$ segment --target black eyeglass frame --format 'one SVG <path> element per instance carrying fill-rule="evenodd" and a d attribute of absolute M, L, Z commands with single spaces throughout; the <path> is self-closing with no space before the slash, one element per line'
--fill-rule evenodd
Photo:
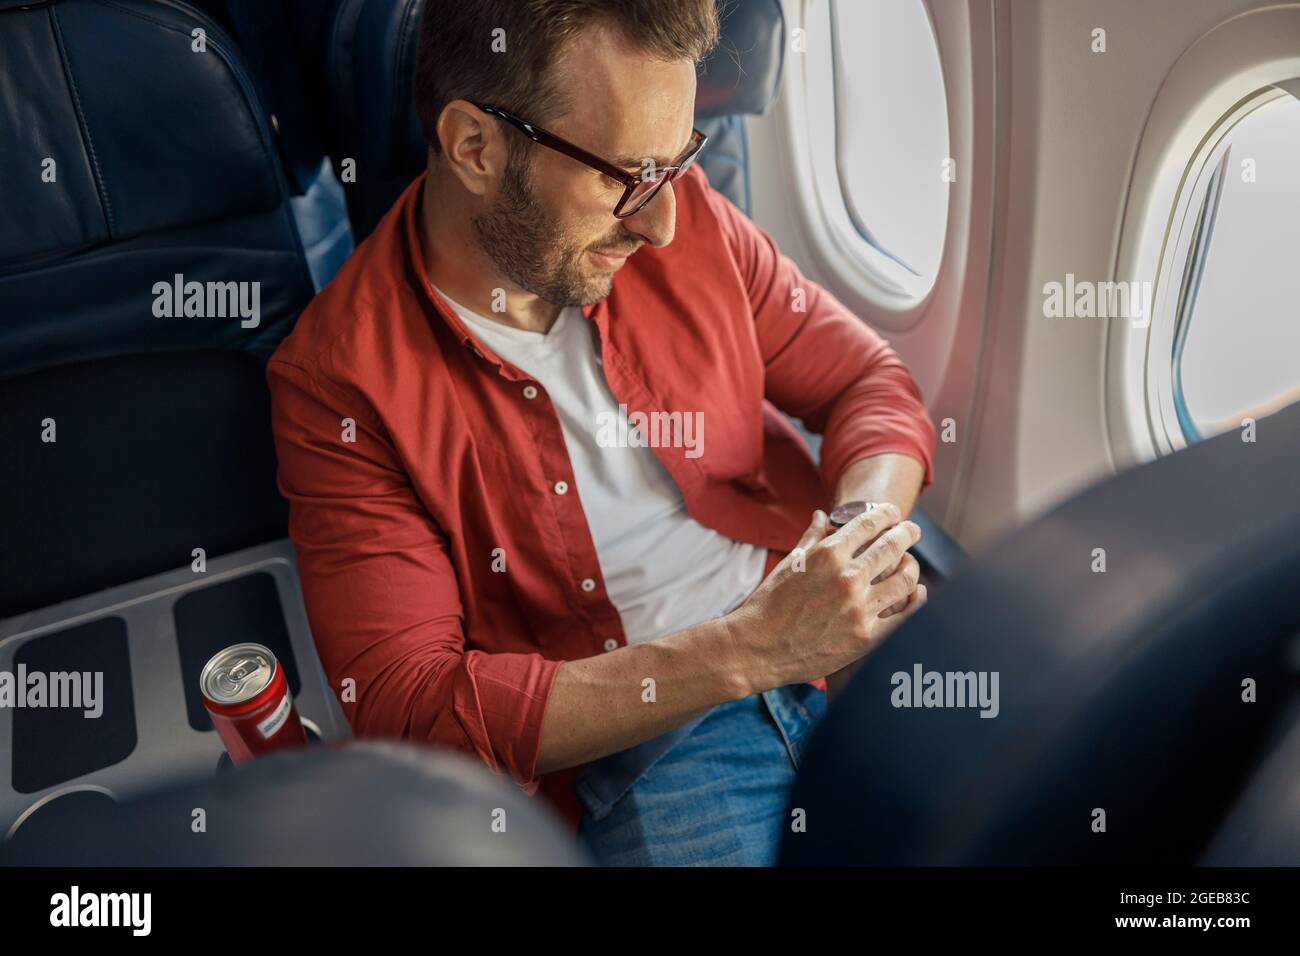
<path fill-rule="evenodd" d="M 652 189 L 631 209 L 624 208 L 636 189 L 648 181 L 642 175 L 631 173 L 584 149 L 502 108 L 478 103 L 472 103 L 479 109 L 504 121 L 536 143 L 559 152 L 584 164 L 621 184 L 625 190 L 613 209 L 615 218 L 624 219 L 634 215 L 653 199 L 664 185 L 675 180 L 691 166 L 708 140 L 708 136 L 695 127 L 692 131 L 691 141 L 681 158 L 671 164 L 654 168 L 657 179 Z"/>

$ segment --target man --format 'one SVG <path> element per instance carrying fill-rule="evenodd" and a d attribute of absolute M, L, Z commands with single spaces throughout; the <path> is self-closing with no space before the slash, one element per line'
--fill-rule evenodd
<path fill-rule="evenodd" d="M 539 787 L 576 822 L 596 858 L 606 863 L 771 863 L 797 758 L 825 702 L 817 681 L 857 661 L 925 597 L 908 549 L 920 533 L 906 516 L 927 477 L 935 436 L 912 378 L 886 343 L 810 281 L 691 164 L 701 144 L 692 129 L 697 63 L 717 40 L 715 0 L 428 0 L 422 30 L 415 96 L 430 148 L 428 167 L 306 312 L 269 365 L 280 468 L 309 616 L 323 662 L 357 734 L 421 740 L 470 752 L 531 791 Z M 880 504 L 835 532 L 821 508 L 854 499 Z M 824 434 L 820 473 L 780 409 Z"/>

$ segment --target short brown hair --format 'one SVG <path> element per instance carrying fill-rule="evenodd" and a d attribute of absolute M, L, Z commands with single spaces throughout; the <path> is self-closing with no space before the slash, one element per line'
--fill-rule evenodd
<path fill-rule="evenodd" d="M 415 84 L 415 106 L 429 146 L 439 153 L 435 124 L 446 105 L 456 99 L 483 102 L 516 112 L 541 125 L 569 108 L 551 80 L 551 67 L 568 44 L 589 24 L 603 17 L 617 26 L 631 46 L 667 61 L 687 59 L 698 64 L 717 44 L 719 27 L 715 0 L 426 0 L 422 19 Z M 493 53 L 493 41 L 500 36 L 506 40 L 506 53 Z"/>

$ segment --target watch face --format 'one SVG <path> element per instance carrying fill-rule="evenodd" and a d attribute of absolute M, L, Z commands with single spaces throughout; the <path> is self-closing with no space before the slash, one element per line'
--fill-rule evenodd
<path fill-rule="evenodd" d="M 841 527 L 859 515 L 874 509 L 876 504 L 863 501 L 851 501 L 838 506 L 830 513 L 830 523 L 836 527 Z"/>

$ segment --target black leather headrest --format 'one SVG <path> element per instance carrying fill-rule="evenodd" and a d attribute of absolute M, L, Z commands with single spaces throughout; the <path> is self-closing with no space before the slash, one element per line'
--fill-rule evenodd
<path fill-rule="evenodd" d="M 181 4 L 146 0 L 66 0 L 52 5 L 5 13 L 0 30 L 0 69 L 8 74 L 0 117 L 0 178 L 7 186 L 0 208 L 0 269 L 113 241 L 124 241 L 178 227 L 274 209 L 281 201 L 272 134 L 257 110 L 252 84 L 225 33 L 214 22 Z M 191 30 L 205 29 L 208 53 L 191 52 Z M 42 181 L 47 158 L 54 161 L 52 182 Z"/>
<path fill-rule="evenodd" d="M 806 814 L 806 832 L 785 834 L 784 863 L 909 865 L 1186 864 L 1197 862 L 1225 822 L 1238 794 L 1262 767 L 1273 735 L 1294 724 L 1300 689 L 1294 655 L 1300 609 L 1300 404 L 1258 421 L 1254 442 L 1232 431 L 1107 481 L 975 557 L 921 611 L 869 657 L 814 736 L 791 801 Z M 998 676 L 995 706 L 970 705 L 968 674 L 984 683 L 989 701 Z M 1294 743 L 1288 773 L 1297 773 Z"/>
<path fill-rule="evenodd" d="M 5 302 L 5 321 L 0 331 L 0 375 L 113 354 L 187 348 L 240 348 L 265 357 L 314 291 L 287 201 L 287 190 L 270 120 L 234 43 L 215 21 L 178 0 L 60 0 L 0 12 L 0 181 L 6 185 L 0 208 L 0 301 Z M 238 319 L 160 318 L 154 313 L 156 283 L 172 282 L 179 273 L 187 282 L 259 282 L 260 322 L 242 329 Z M 194 51 L 194 30 L 204 31 L 205 50 Z"/>
<path fill-rule="evenodd" d="M 345 866 L 581 865 L 585 860 L 555 814 L 473 760 L 456 752 L 409 744 L 356 741 L 273 754 L 214 775 L 119 804 L 79 802 L 74 812 L 32 816 L 0 850 L 0 861 L 6 865 Z M 203 832 L 195 832 L 195 808 L 202 808 Z"/>

